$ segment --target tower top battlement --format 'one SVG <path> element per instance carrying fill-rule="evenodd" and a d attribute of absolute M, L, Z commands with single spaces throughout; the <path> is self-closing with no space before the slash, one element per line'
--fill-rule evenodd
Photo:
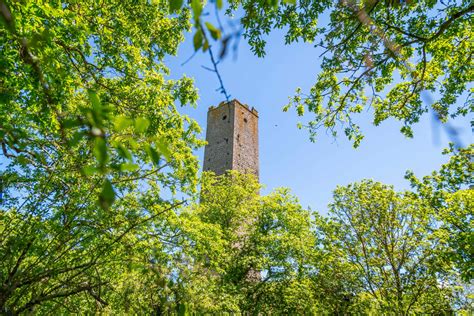
<path fill-rule="evenodd" d="M 215 110 L 227 104 L 232 103 L 237 104 L 245 108 L 252 113 L 258 117 L 258 112 L 254 107 L 250 108 L 247 104 L 242 103 L 238 100 L 236 99 L 234 99 L 230 101 L 224 101 L 220 102 L 218 106 L 211 106 L 208 108 L 208 112 L 209 111 Z"/>
<path fill-rule="evenodd" d="M 208 108 L 206 138 L 207 144 L 205 148 L 204 162 L 203 171 L 212 171 L 219 175 L 224 173 L 228 170 L 237 170 L 244 173 L 254 173 L 258 178 L 259 172 L 258 133 L 258 111 L 254 108 L 242 103 L 235 99 L 228 102 L 222 102 L 216 107 L 212 106 Z"/>

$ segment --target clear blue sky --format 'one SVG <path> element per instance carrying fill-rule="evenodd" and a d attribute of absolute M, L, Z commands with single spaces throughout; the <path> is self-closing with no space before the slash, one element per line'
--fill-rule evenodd
<path fill-rule="evenodd" d="M 259 111 L 260 171 L 260 180 L 266 187 L 264 194 L 277 187 L 289 187 L 298 198 L 303 206 L 326 214 L 326 206 L 331 200 L 332 192 L 337 185 L 342 185 L 368 178 L 394 185 L 396 189 L 409 188 L 404 176 L 406 170 L 412 170 L 419 176 L 425 175 L 438 168 L 448 157 L 441 155 L 442 149 L 447 146 L 449 139 L 441 128 L 437 133 L 430 115 L 426 114 L 420 123 L 414 126 L 414 139 L 408 139 L 399 132 L 401 123 L 393 121 L 387 121 L 377 128 L 371 124 L 371 113 L 362 113 L 358 120 L 366 137 L 358 149 L 353 149 L 351 144 L 342 134 L 336 140 L 322 132 L 316 143 L 310 143 L 307 130 L 298 130 L 296 126 L 301 119 L 293 110 L 285 113 L 281 110 L 298 86 L 307 90 L 314 82 L 319 69 L 321 51 L 308 44 L 295 44 L 284 46 L 283 32 L 275 31 L 268 38 L 266 58 L 259 58 L 253 55 L 243 38 L 241 42 L 236 61 L 230 55 L 220 65 L 220 71 L 226 88 L 233 98 L 254 107 Z M 182 112 L 197 120 L 203 130 L 202 137 L 205 138 L 206 114 L 209 106 L 218 104 L 225 98 L 215 89 L 219 86 L 216 75 L 204 69 L 202 65 L 211 67 L 209 54 L 199 53 L 185 65 L 180 65 L 193 54 L 191 34 L 188 34 L 186 41 L 182 44 L 177 57 L 167 57 L 166 62 L 175 78 L 183 74 L 194 78 L 200 95 L 197 109 L 183 108 Z M 463 144 L 472 143 L 472 135 L 469 121 L 473 117 L 467 117 L 450 122 L 460 129 Z M 204 150 L 200 149 L 197 153 L 201 162 Z"/>

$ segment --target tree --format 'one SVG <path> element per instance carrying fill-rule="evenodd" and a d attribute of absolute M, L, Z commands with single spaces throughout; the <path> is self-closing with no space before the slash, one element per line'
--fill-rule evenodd
<path fill-rule="evenodd" d="M 3 194 L 0 215 L 0 251 L 2 255 L 0 266 L 0 310 L 4 313 L 18 314 L 24 312 L 51 313 L 81 312 L 92 313 L 108 306 L 114 310 L 127 307 L 127 278 L 132 275 L 136 278 L 151 265 L 151 259 L 159 269 L 167 270 L 169 262 L 157 230 L 168 214 L 184 202 L 172 198 L 176 190 L 191 194 L 195 189 L 198 165 L 192 150 L 203 144 L 196 136 L 200 129 L 195 122 L 179 113 L 177 106 L 196 102 L 197 95 L 190 79 L 170 80 L 166 78 L 169 73 L 162 60 L 166 55 L 175 54 L 184 32 L 189 28 L 188 11 L 169 17 L 168 7 L 154 1 L 138 4 L 86 1 L 66 3 L 55 2 L 0 2 L 0 116 L 2 120 L 0 131 Z M 154 299 L 152 294 L 141 292 L 142 297 Z"/>
<path fill-rule="evenodd" d="M 225 55 L 233 39 L 237 42 L 242 34 L 255 54 L 261 57 L 265 56 L 265 36 L 275 29 L 286 30 L 285 43 L 289 44 L 302 40 L 322 50 L 320 68 L 315 84 L 306 92 L 299 88 L 284 110 L 294 107 L 299 115 L 303 116 L 306 111 L 314 116 L 303 125 L 308 129 L 313 141 L 320 129 L 326 129 L 336 136 L 341 128 L 356 148 L 364 136 L 354 117 L 368 107 L 373 110 L 373 124 L 378 125 L 391 117 L 402 122 L 401 132 L 408 137 L 412 136 L 412 125 L 418 122 L 424 113 L 431 111 L 439 122 L 446 123 L 450 117 L 464 116 L 473 111 L 472 92 L 467 86 L 473 77 L 472 46 L 472 15 L 474 7 L 471 1 L 403 1 L 357 0 L 332 1 L 308 0 L 258 1 L 230 0 L 225 13 L 230 16 L 240 16 L 241 30 L 227 34 L 221 24 L 219 33 L 215 32 L 216 27 L 203 27 L 203 10 L 199 1 L 192 1 L 196 33 L 195 40 L 195 49 L 209 50 L 210 38 L 221 39 L 222 47 L 220 57 Z M 212 6 L 222 9 L 222 1 L 211 1 Z M 455 136 L 450 126 L 446 124 L 449 136 Z M 325 22 L 325 16 L 329 16 L 329 21 Z"/>
<path fill-rule="evenodd" d="M 312 283 L 313 292 L 318 304 L 318 313 L 325 314 L 343 315 L 350 314 L 368 314 L 378 312 L 372 306 L 371 299 L 367 297 L 361 281 L 363 277 L 359 268 L 347 260 L 347 254 L 345 249 L 337 246 L 340 226 L 336 225 L 330 218 L 314 213 L 313 229 L 316 240 L 314 252 L 311 263 L 312 269 L 309 274 Z"/>
<path fill-rule="evenodd" d="M 206 173 L 198 183 L 198 162 L 192 151 L 202 145 L 197 123 L 179 113 L 178 106 L 195 103 L 198 97 L 189 77 L 171 81 L 163 58 L 176 52 L 185 31 L 195 24 L 194 49 L 209 50 L 216 71 L 217 62 L 212 54 L 211 40 L 222 40 L 225 49 L 232 37 L 203 19 L 203 3 L 193 0 L 186 4 L 175 0 L 138 3 L 57 2 L 0 2 L 0 143 L 1 147 L 0 264 L 0 313 L 66 314 L 70 313 L 185 314 L 189 311 L 274 314 L 391 312 L 398 313 L 459 310 L 452 293 L 472 277 L 472 188 L 472 147 L 455 151 L 451 160 L 438 171 L 420 180 L 408 173 L 414 191 L 397 193 L 391 187 L 369 181 L 338 188 L 330 208 L 333 218 L 327 220 L 302 208 L 288 189 L 279 189 L 267 196 L 259 195 L 261 186 L 253 176 L 232 172 L 219 178 Z M 314 132 L 321 124 L 333 131 L 337 122 L 348 122 L 347 134 L 357 145 L 361 137 L 351 119 L 365 101 L 365 87 L 374 85 L 375 124 L 391 116 L 403 120 L 405 134 L 426 109 L 418 98 L 422 90 L 442 91 L 440 100 L 432 106 L 442 122 L 450 115 L 467 115 L 470 100 L 463 108 L 451 109 L 472 75 L 469 50 L 469 17 L 474 7 L 466 1 L 443 3 L 428 1 L 395 7 L 394 2 L 366 1 L 362 3 L 319 1 L 230 1 L 229 13 L 242 6 L 245 35 L 258 55 L 264 52 L 262 35 L 274 27 L 288 27 L 288 42 L 324 35 L 329 54 L 323 63 L 323 71 L 309 96 L 292 99 L 301 115 L 306 108 L 317 114 L 309 129 Z M 333 10 L 328 30 L 317 29 L 315 19 L 326 10 Z M 392 75 L 398 71 L 404 82 L 390 86 Z M 176 199 L 176 192 L 195 200 L 187 206 L 187 200 Z M 210 1 L 218 9 L 223 9 L 222 1 Z M 444 6 L 448 9 L 436 16 L 432 12 Z M 351 72 L 347 80 L 339 76 L 346 71 Z M 441 90 L 436 79 L 444 75 Z"/>
<path fill-rule="evenodd" d="M 380 312 L 401 315 L 420 312 L 451 312 L 450 298 L 453 289 L 446 285 L 447 274 L 439 265 L 439 236 L 432 232 L 436 226 L 431 221 L 432 211 L 411 192 L 397 193 L 391 187 L 368 180 L 359 183 L 337 188 L 334 193 L 334 201 L 330 205 L 330 213 L 334 227 L 326 234 L 336 254 L 340 253 L 346 262 L 350 264 L 356 273 L 361 291 L 355 295 L 365 294 L 371 297 L 373 307 Z"/>
<path fill-rule="evenodd" d="M 180 216 L 181 226 L 188 242 L 189 248 L 183 248 L 183 256 L 185 262 L 192 263 L 191 271 L 182 270 L 179 279 L 183 281 L 184 287 L 194 295 L 187 295 L 189 308 L 194 311 L 207 312 L 295 313 L 310 311 L 314 304 L 308 297 L 310 282 L 307 276 L 307 264 L 312 253 L 312 234 L 310 230 L 310 213 L 302 208 L 287 189 L 279 189 L 267 196 L 259 196 L 260 186 L 254 176 L 232 171 L 225 175 L 217 176 L 207 173 L 203 176 L 200 202 L 185 209 Z M 188 278 L 180 277 L 187 274 Z"/>
<path fill-rule="evenodd" d="M 471 143 L 470 147 L 457 149 L 452 145 L 443 154 L 451 154 L 449 161 L 432 174 L 419 179 L 411 172 L 407 172 L 406 177 L 410 182 L 419 198 L 424 201 L 434 210 L 433 215 L 435 219 L 440 225 L 437 232 L 445 247 L 443 257 L 450 264 L 454 264 L 464 282 L 470 282 L 474 276 L 473 266 L 474 256 L 473 240 L 474 236 L 474 228 L 472 220 L 472 213 L 474 198 L 474 192 L 472 188 L 474 167 L 472 162 L 474 147 Z"/>

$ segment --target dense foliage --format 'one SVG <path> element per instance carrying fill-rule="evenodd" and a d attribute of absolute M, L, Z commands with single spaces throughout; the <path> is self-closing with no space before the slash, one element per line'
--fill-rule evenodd
<path fill-rule="evenodd" d="M 285 39 L 288 44 L 300 40 L 313 43 L 324 50 L 320 64 L 321 70 L 317 75 L 315 83 L 307 93 L 299 89 L 287 106 L 294 106 L 300 116 L 306 110 L 314 116 L 306 125 L 313 139 L 320 128 L 329 129 L 335 136 L 339 125 L 357 148 L 363 136 L 355 116 L 368 108 L 373 109 L 373 124 L 378 125 L 389 117 L 403 122 L 401 130 L 406 136 L 412 136 L 411 126 L 417 122 L 423 114 L 431 110 L 439 121 L 447 122 L 449 118 L 467 114 L 473 110 L 472 89 L 467 94 L 463 94 L 474 77 L 472 55 L 472 15 L 474 7 L 471 1 L 390 1 L 372 0 L 319 1 L 295 1 L 296 4 L 283 4 L 279 6 L 267 6 L 264 1 L 232 1 L 234 8 L 240 2 L 245 11 L 245 16 L 242 20 L 246 35 L 256 54 L 263 55 L 265 45 L 264 36 L 273 28 L 284 28 L 288 30 Z M 318 23 L 324 13 L 331 14 L 328 22 Z"/>
<path fill-rule="evenodd" d="M 313 142 L 321 128 L 335 136 L 342 131 L 357 147 L 363 138 L 357 114 L 369 110 L 373 115 L 373 124 L 378 125 L 391 117 L 402 123 L 401 132 L 410 138 L 413 134 L 412 126 L 419 121 L 422 115 L 430 111 L 438 122 L 446 124 L 450 117 L 464 116 L 473 111 L 472 88 L 468 85 L 474 79 L 472 54 L 473 20 L 474 4 L 468 0 L 435 1 L 431 0 L 414 1 L 350 0 L 339 1 L 323 0 L 257 0 L 229 0 L 225 14 L 230 17 L 240 17 L 242 30 L 226 32 L 221 24 L 218 34 L 213 26 L 207 28 L 211 36 L 206 36 L 202 20 L 206 20 L 198 1 L 191 2 L 196 23 L 195 48 L 206 50 L 209 46 L 208 38 L 221 39 L 222 46 L 221 55 L 225 55 L 232 40 L 238 41 L 242 33 L 255 54 L 262 57 L 266 55 L 266 37 L 273 29 L 282 29 L 286 32 L 285 43 L 289 45 L 300 40 L 316 47 L 315 54 L 321 53 L 317 62 L 321 70 L 315 73 L 316 83 L 307 91 L 297 88 L 296 93 L 284 108 L 285 112 L 293 107 L 301 117 L 308 111 L 310 119 L 298 125 L 308 128 Z M 215 0 L 210 4 L 222 9 L 222 1 Z M 448 126 L 448 133 L 454 133 Z"/>
<path fill-rule="evenodd" d="M 167 8 L 158 3 L 131 4 L 127 2 L 106 4 L 95 1 L 59 2 L 6 2 L 0 1 L 0 58 L 0 139 L 2 150 L 2 195 L 0 231 L 1 272 L 0 305 L 2 312 L 15 314 L 32 310 L 46 310 L 52 312 L 58 307 L 76 310 L 115 304 L 116 299 L 123 304 L 123 297 L 104 301 L 105 287 L 117 286 L 112 280 L 120 280 L 134 266 L 144 268 L 155 248 L 153 240 L 148 237 L 163 214 L 176 208 L 181 202 L 166 198 L 168 191 L 193 192 L 196 184 L 197 160 L 192 151 L 203 143 L 195 137 L 199 129 L 196 123 L 178 112 L 177 104 L 195 103 L 197 95 L 190 79 L 167 80 L 168 71 L 162 60 L 166 54 L 175 54 L 183 32 L 189 28 L 188 13 L 170 18 Z"/>
<path fill-rule="evenodd" d="M 302 207 L 288 189 L 279 189 L 266 196 L 260 195 L 261 186 L 253 176 L 231 172 L 220 177 L 206 173 L 198 178 L 198 162 L 192 151 L 202 145 L 197 123 L 179 113 L 179 107 L 197 103 L 197 94 L 189 77 L 171 81 L 164 60 L 168 54 L 175 54 L 185 32 L 195 25 L 194 48 L 208 50 L 212 39 L 227 41 L 220 29 L 203 20 L 203 3 L 193 0 L 188 5 L 182 1 L 110 2 L 84 1 L 0 1 L 0 141 L 1 145 L 0 258 L 0 314 L 178 314 L 223 312 L 249 314 L 394 314 L 472 312 L 469 283 L 473 279 L 472 167 L 473 147 L 446 150 L 451 159 L 440 170 L 421 179 L 407 172 L 413 190 L 398 192 L 390 186 L 368 180 L 335 189 L 327 218 Z M 466 114 L 467 108 L 450 110 L 472 75 L 468 38 L 472 5 L 465 1 L 442 3 L 423 1 L 395 8 L 392 2 L 367 1 L 358 6 L 359 13 L 366 11 L 374 22 L 384 26 L 392 44 L 399 48 L 391 53 L 371 31 L 372 27 L 355 18 L 351 2 L 309 1 L 231 1 L 229 12 L 241 5 L 245 14 L 242 24 L 256 54 L 263 54 L 263 35 L 275 27 L 288 27 L 288 43 L 299 39 L 312 40 L 321 33 L 332 55 L 324 60 L 322 73 L 309 96 L 300 101 L 317 116 L 311 128 L 321 123 L 332 130 L 336 121 L 349 121 L 348 135 L 358 142 L 357 129 L 350 121 L 350 112 L 357 112 L 367 84 L 391 90 L 374 100 L 376 123 L 392 115 L 410 125 L 426 110 L 419 100 L 422 89 L 441 91 L 441 99 L 433 107 L 443 121 L 450 114 Z M 321 12 L 332 9 L 330 28 L 318 29 L 314 23 Z M 390 85 L 397 68 L 403 79 L 401 84 Z M 404 102 L 390 95 L 405 95 L 404 89 L 412 91 Z M 346 70 L 355 71 L 348 80 L 337 77 Z M 411 67 L 400 66 L 414 59 L 423 61 Z M 441 7 L 449 7 L 438 15 L 431 12 Z M 217 9 L 223 8 L 223 1 L 213 1 Z M 436 80 L 444 76 L 441 90 Z"/>

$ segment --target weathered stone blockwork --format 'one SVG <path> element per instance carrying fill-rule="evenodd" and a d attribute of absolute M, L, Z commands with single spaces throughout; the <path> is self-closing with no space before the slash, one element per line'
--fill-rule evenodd
<path fill-rule="evenodd" d="M 258 127 L 258 112 L 253 108 L 251 109 L 237 100 L 233 100 L 227 103 L 223 102 L 217 107 L 210 107 L 208 111 L 207 124 L 206 139 L 208 143 L 205 148 L 204 162 L 203 171 L 213 171 L 218 175 L 225 173 L 226 170 L 236 170 L 246 173 L 252 173 L 259 177 Z"/>

